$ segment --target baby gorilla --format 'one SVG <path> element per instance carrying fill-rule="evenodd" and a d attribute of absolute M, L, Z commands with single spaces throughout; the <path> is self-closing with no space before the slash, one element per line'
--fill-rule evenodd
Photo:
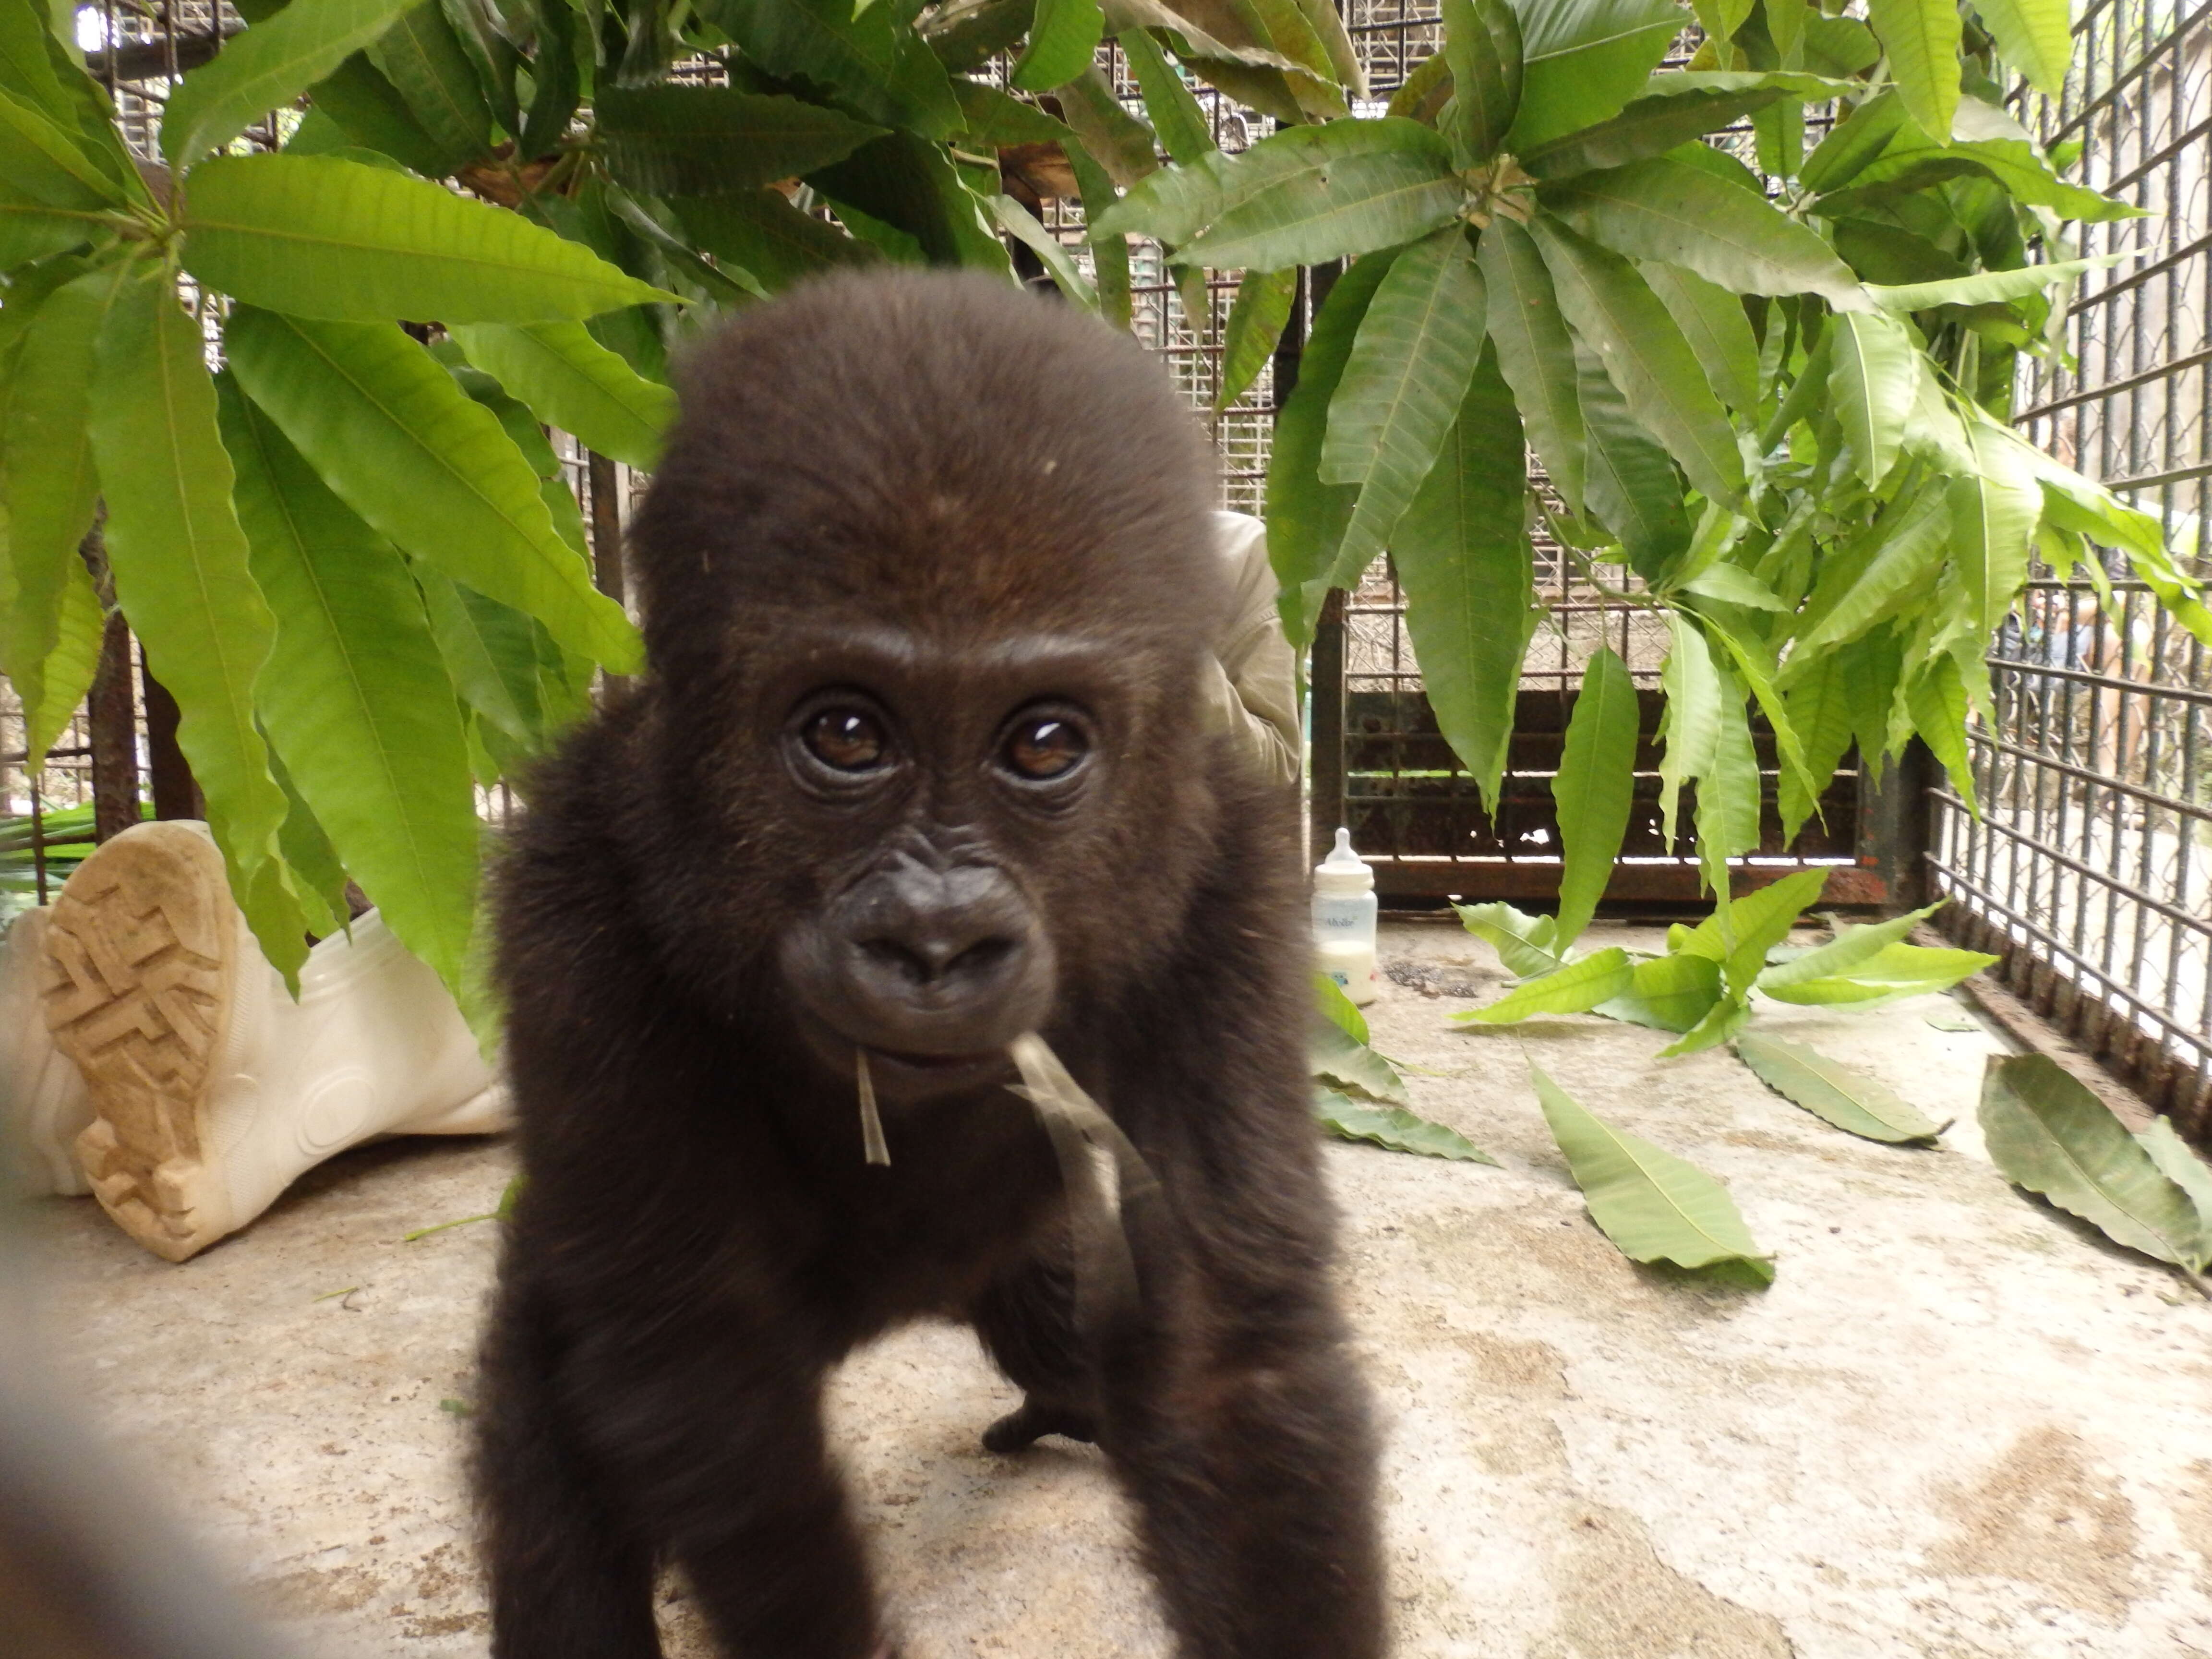
<path fill-rule="evenodd" d="M 501 1659 L 624 1659 L 658 1654 L 651 1584 L 660 1563 L 679 1565 L 720 1643 L 739 1659 L 860 1659 L 892 1650 L 823 1437 L 823 1380 L 859 1343 L 921 1317 L 964 1319 L 1027 1398 L 986 1440 L 1008 1452 L 1048 1431 L 1097 1440 L 1138 1504 L 1145 1553 L 1187 1659 L 1370 1659 L 1384 1649 L 1368 1413 L 1327 1278 L 1333 1224 L 1309 1112 L 1303 1026 L 1310 996 L 1292 798 L 1200 720 L 1201 668 L 1224 598 L 1206 447 L 1156 363 L 1097 322 L 977 276 L 912 274 L 826 281 L 745 314 L 689 361 L 669 450 L 634 530 L 650 667 L 634 691 L 577 733 L 543 773 L 500 878 L 500 958 L 525 1174 L 486 1346 L 478 1468 Z M 1142 1157 L 1114 1211 L 1081 1204 L 1007 1058 L 1009 1043 L 1036 1031 Z"/>

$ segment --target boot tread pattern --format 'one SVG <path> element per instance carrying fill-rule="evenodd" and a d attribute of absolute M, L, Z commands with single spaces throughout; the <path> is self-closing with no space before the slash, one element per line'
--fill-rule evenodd
<path fill-rule="evenodd" d="M 210 1176 L 202 1161 L 204 1121 L 235 953 L 236 924 L 218 851 L 201 836 L 179 830 L 155 836 L 131 832 L 100 849 L 73 875 L 54 908 L 47 934 L 44 1014 L 57 1044 L 76 1063 L 91 1093 L 95 1119 L 77 1138 L 76 1151 L 96 1197 L 119 1225 L 157 1255 L 180 1261 L 222 1235 L 221 1219 L 205 1201 Z"/>

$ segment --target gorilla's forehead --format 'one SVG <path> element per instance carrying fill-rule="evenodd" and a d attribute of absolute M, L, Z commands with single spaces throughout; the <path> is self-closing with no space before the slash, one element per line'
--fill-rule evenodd
<path fill-rule="evenodd" d="M 972 616 L 961 622 L 915 626 L 880 617 L 793 615 L 769 635 L 775 648 L 760 658 L 765 670 L 753 677 L 771 719 L 781 705 L 822 687 L 848 684 L 899 703 L 918 699 L 946 712 L 974 708 L 995 719 L 1005 705 L 1059 696 L 1093 706 L 1138 701 L 1188 653 L 1187 641 L 1170 635 L 1147 641 L 1103 636 L 1094 629 L 1079 631 L 1034 629 Z M 750 629 L 739 650 L 763 635 Z"/>

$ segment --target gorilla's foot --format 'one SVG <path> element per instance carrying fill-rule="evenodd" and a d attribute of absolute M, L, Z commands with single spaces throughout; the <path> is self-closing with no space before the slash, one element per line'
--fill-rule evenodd
<path fill-rule="evenodd" d="M 57 1047 L 76 1065 L 90 1093 L 93 1120 L 76 1138 L 76 1152 L 97 1199 L 117 1224 L 149 1249 L 171 1261 L 185 1260 L 233 1227 L 228 1186 L 210 1166 L 210 1106 L 222 1056 L 240 952 L 240 918 L 230 899 L 220 854 L 203 831 L 158 822 L 132 828 L 106 843 L 78 867 L 53 907 L 46 937 L 45 1022 Z"/>
<path fill-rule="evenodd" d="M 982 1437 L 983 1447 L 993 1453 L 1012 1454 L 1025 1450 L 1039 1438 L 1050 1433 L 1088 1443 L 1097 1440 L 1097 1420 L 1088 1410 L 1031 1397 L 1026 1397 L 1021 1407 L 989 1425 Z"/>

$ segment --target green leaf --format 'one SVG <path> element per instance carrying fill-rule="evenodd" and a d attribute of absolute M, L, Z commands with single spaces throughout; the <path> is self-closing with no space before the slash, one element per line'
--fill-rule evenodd
<path fill-rule="evenodd" d="M 747 191 L 828 166 L 886 131 L 793 97 L 758 95 L 725 87 L 665 82 L 649 87 L 600 88 L 595 102 L 596 127 L 610 169 L 627 187 L 654 195 L 715 196 Z"/>
<path fill-rule="evenodd" d="M 1186 259 L 1218 267 L 1274 269 L 1353 256 L 1406 243 L 1455 220 L 1465 196 L 1441 137 L 1417 123 L 1385 119 L 1339 121 L 1322 127 L 1291 129 L 1260 143 L 1228 167 L 1226 204 L 1205 233 L 1182 248 Z M 1142 224 L 1115 222 L 1111 229 L 1145 232 Z"/>
<path fill-rule="evenodd" d="M 1599 354 L 1609 379 L 1621 390 L 1639 422 L 1675 458 L 1694 485 L 1713 500 L 1735 504 L 1744 487 L 1743 465 L 1734 432 L 1681 331 L 1630 262 L 1541 215 L 1531 223 L 1569 323 Z"/>
<path fill-rule="evenodd" d="M 210 159 L 191 171 L 186 196 L 185 265 L 197 279 L 246 303 L 306 318 L 362 321 L 400 319 L 459 323 L 552 321 L 586 317 L 622 306 L 677 297 L 631 278 L 585 247 L 533 225 L 517 214 L 462 198 L 436 185 L 382 168 L 332 157 L 275 155 Z"/>
<path fill-rule="evenodd" d="M 1679 612 L 1668 617 L 1672 644 L 1662 667 L 1662 686 L 1666 696 L 1660 795 L 1665 844 L 1671 848 L 1676 839 L 1675 823 L 1683 785 L 1711 774 L 1718 763 L 1724 697 L 1729 687 L 1711 659 L 1710 647 L 1695 623 Z"/>
<path fill-rule="evenodd" d="M 1313 1021 L 1310 1040 L 1310 1061 L 1316 1076 L 1390 1104 L 1407 1105 L 1410 1099 L 1403 1082 L 1393 1067 L 1362 1040 L 1353 1036 L 1331 1020 L 1322 1018 Z"/>
<path fill-rule="evenodd" d="M 1820 977 L 1796 977 L 1778 981 L 1771 977 L 1774 970 L 1760 976 L 1759 989 L 1774 1000 L 1803 1006 L 1876 1005 L 1905 997 L 1943 991 L 1995 963 L 1996 957 L 1982 953 L 1956 949 L 1930 949 L 1892 943 L 1845 971 Z"/>
<path fill-rule="evenodd" d="M 1885 477 L 1897 459 L 1917 390 L 1920 347 L 1905 325 L 1880 313 L 1840 315 L 1834 319 L 1829 358 L 1828 389 L 1858 477 L 1871 489 Z"/>
<path fill-rule="evenodd" d="M 21 300 L 28 316 L 0 406 L 0 660 L 13 678 L 46 660 L 57 644 L 72 569 L 82 570 L 78 545 L 93 521 L 98 482 L 87 423 L 87 400 L 97 338 L 118 294 L 114 283 L 96 272 L 62 284 L 41 301 L 26 293 Z"/>
<path fill-rule="evenodd" d="M 1474 780 L 1489 810 L 1496 811 L 1498 786 L 1512 730 L 1522 654 L 1540 613 L 1534 605 L 1532 549 L 1523 525 L 1524 452 L 1520 421 L 1493 353 L 1486 351 L 1433 466 L 1397 526 L 1391 544 L 1397 574 L 1407 599 L 1407 623 L 1439 729 Z"/>
<path fill-rule="evenodd" d="M 1452 75 L 1453 96 L 1444 111 L 1444 128 L 1452 147 L 1455 167 L 1465 169 L 1489 162 L 1511 128 L 1519 107 L 1523 75 L 1522 45 L 1519 20 L 1505 0 L 1443 0 L 1442 13 L 1446 34 L 1443 53 Z"/>
<path fill-rule="evenodd" d="M 930 263 L 978 266 L 1013 280 L 1011 264 L 995 225 L 986 226 L 981 203 L 963 183 L 957 167 L 943 146 L 926 142 L 910 131 L 896 131 L 862 148 L 848 159 L 811 174 L 808 181 L 836 207 L 849 229 L 860 225 L 849 209 L 854 209 L 912 238 Z"/>
<path fill-rule="evenodd" d="M 1853 738 L 1852 705 L 1849 677 L 1857 671 L 1858 646 L 1851 645 L 1818 652 L 1784 700 L 1789 721 L 1800 736 L 1808 775 L 1818 782 L 1832 778 Z M 1818 801 L 1792 769 L 1785 769 L 1779 781 L 1778 804 L 1785 843 L 1794 840 L 1802 826 L 1817 810 Z"/>
<path fill-rule="evenodd" d="M 1089 155 L 1121 187 L 1133 189 L 1159 171 L 1156 136 L 1149 126 L 1129 113 L 1096 64 L 1057 91 L 1064 117 L 1080 139 L 1077 149 Z M 1194 171 L 1212 176 L 1212 169 L 1226 160 L 1210 151 Z M 1092 222 L 1095 232 L 1107 233 L 1110 210 Z M 1196 227 L 1182 235 L 1159 238 L 1172 246 L 1186 240 Z"/>
<path fill-rule="evenodd" d="M 2091 1091 L 2046 1055 L 2033 1054 L 1993 1060 L 1985 1076 L 1978 1116 L 1991 1158 L 2008 1180 L 2094 1224 L 2116 1242 L 2159 1260 L 2199 1271 L 2208 1251 L 2203 1225 L 2187 1191 L 2162 1173 L 2156 1161 Z"/>
<path fill-rule="evenodd" d="M 1700 169 L 1664 155 L 1546 185 L 1540 198 L 1557 218 L 1613 252 L 1680 265 L 1735 294 L 1818 294 L 1838 311 L 1863 310 L 1869 304 L 1854 275 L 1816 234 L 1784 215 L 1760 197 Z"/>
<path fill-rule="evenodd" d="M 436 0 L 426 0 L 405 11 L 368 51 L 368 57 L 403 100 L 410 115 L 442 154 L 466 160 L 483 155 L 491 146 L 492 112 L 485 99 L 484 88 L 459 39 Z"/>
<path fill-rule="evenodd" d="M 217 432 L 216 398 L 199 325 L 179 307 L 166 281 L 108 268 L 80 279 L 106 313 L 96 342 L 87 418 L 106 509 L 103 537 L 119 604 L 145 651 L 148 665 L 175 698 L 182 715 L 177 738 L 207 804 L 210 826 L 224 854 L 233 886 L 269 960 L 289 975 L 306 953 L 298 933 L 280 931 L 281 910 L 263 883 L 264 867 L 281 872 L 275 838 L 288 806 L 271 775 L 253 707 L 253 685 L 273 643 L 273 617 L 248 569 L 247 545 L 231 502 L 232 466 Z"/>
<path fill-rule="evenodd" d="M 1724 902 L 1730 888 L 1727 860 L 1757 849 L 1759 842 L 1759 773 L 1749 732 L 1743 691 L 1723 673 L 1718 729 L 1709 769 L 1699 776 L 1696 808 L 1697 840 L 1707 888 Z M 1728 904 L 1722 903 L 1722 915 L 1728 915 Z"/>
<path fill-rule="evenodd" d="M 67 131 L 32 106 L 5 90 L 0 90 L 0 190 L 19 204 L 63 210 L 94 210 L 123 205 L 128 198 L 124 185 L 104 173 Z"/>
<path fill-rule="evenodd" d="M 1948 1125 L 1938 1124 L 1873 1078 L 1838 1063 L 1802 1045 L 1748 1032 L 1736 1041 L 1736 1053 L 1762 1081 L 1794 1103 L 1851 1134 L 1888 1144 L 1932 1143 Z"/>
<path fill-rule="evenodd" d="M 1073 79 L 1089 65 L 1105 30 L 1104 18 L 1097 0 L 1036 0 L 1030 37 L 1010 73 L 1011 84 L 1024 91 L 1044 91 Z"/>
<path fill-rule="evenodd" d="M 427 131 L 393 84 L 364 55 L 356 54 L 309 90 L 313 108 L 310 121 L 302 123 L 301 133 L 308 132 L 313 112 L 330 118 L 350 143 L 386 154 L 427 179 L 441 179 L 478 154 L 474 145 L 451 148 Z M 301 153 L 310 153 L 295 134 L 295 147 Z"/>
<path fill-rule="evenodd" d="M 2203 1273 L 2212 1253 L 2212 1168 L 2177 1133 L 2169 1118 L 2160 1115 L 2144 1129 L 2136 1132 L 2135 1137 L 2164 1175 L 2187 1193 L 2205 1231 L 2205 1242 L 2191 1264 L 2192 1271 Z"/>
<path fill-rule="evenodd" d="M 1995 39 L 2000 56 L 2040 91 L 2051 97 L 2061 95 L 2072 53 L 2068 0 L 1976 0 L 1976 14 Z"/>
<path fill-rule="evenodd" d="M 1620 540 L 1632 568 L 1648 582 L 1662 580 L 1690 544 L 1691 529 L 1682 500 L 1682 483 L 1668 455 L 1634 417 L 1595 349 L 1577 339 L 1577 399 L 1584 432 L 1584 491 L 1590 512 Z"/>
<path fill-rule="evenodd" d="M 262 723 L 302 799 L 402 942 L 452 985 L 467 948 L 475 901 L 480 829 L 458 709 L 413 580 L 398 553 L 334 496 L 268 417 L 228 386 L 222 411 L 225 442 L 239 469 L 234 495 L 252 551 L 252 573 L 276 615 L 275 644 L 258 690 Z"/>
<path fill-rule="evenodd" d="M 1368 307 L 1330 408 L 1318 474 L 1324 483 L 1364 483 L 1328 579 L 1336 586 L 1351 586 L 1380 551 L 1431 468 L 1467 396 L 1483 346 L 1484 293 L 1465 234 L 1455 225 L 1436 233 L 1398 256 Z"/>
<path fill-rule="evenodd" d="M 1152 35 L 1142 28 L 1125 28 L 1118 35 L 1121 49 L 1137 80 L 1148 116 L 1170 157 L 1178 163 L 1194 163 L 1216 147 L 1206 114 L 1176 70 L 1167 60 Z"/>
<path fill-rule="evenodd" d="M 1351 1000 L 1336 981 L 1327 974 L 1316 971 L 1312 977 L 1317 1011 L 1346 1036 L 1364 1046 L 1370 1042 L 1369 1026 L 1358 1006 Z"/>
<path fill-rule="evenodd" d="M 1509 972 L 1520 978 L 1534 978 L 1550 974 L 1565 964 L 1565 957 L 1553 948 L 1556 925 L 1554 917 L 1528 915 L 1500 901 L 1470 906 L 1454 905 L 1467 931 L 1494 946 Z"/>
<path fill-rule="evenodd" d="M 1978 466 L 1976 471 L 1948 481 L 1952 558 L 1975 605 L 1984 635 L 1997 629 L 2027 578 L 2030 545 L 2043 510 L 2043 495 L 2033 472 L 2014 445 L 1977 421 L 1967 427 L 1967 438 Z"/>
<path fill-rule="evenodd" d="M 1587 926 L 1611 878 L 1630 817 L 1639 714 L 1637 692 L 1626 665 L 1609 647 L 1599 646 L 1586 666 L 1565 737 L 1559 769 L 1551 783 L 1564 854 L 1555 939 L 1560 950 L 1571 944 Z"/>
<path fill-rule="evenodd" d="M 1802 914 L 1820 898 L 1828 872 L 1818 868 L 1792 872 L 1717 909 L 1670 948 L 1709 957 L 1725 965 L 1729 993 L 1738 995 L 1748 989 L 1758 976 L 1768 950 L 1784 940 Z"/>
<path fill-rule="evenodd" d="M 1317 475 L 1330 406 L 1366 311 L 1395 257 L 1383 252 L 1357 261 L 1338 278 L 1316 313 L 1301 357 L 1297 381 L 1277 419 L 1267 476 L 1266 508 L 1270 562 L 1286 598 L 1327 577 L 1358 495 L 1356 487 L 1324 484 Z M 1311 638 L 1312 617 L 1285 613 L 1285 625 L 1295 647 Z"/>
<path fill-rule="evenodd" d="M 762 190 L 740 194 L 698 198 L 673 198 L 669 204 L 699 248 L 753 274 L 771 294 L 807 276 L 842 268 L 879 264 L 882 258 L 874 248 L 820 219 L 797 210 L 777 191 Z"/>
<path fill-rule="evenodd" d="M 1498 218 L 1483 234 L 1478 250 L 1477 267 L 1486 283 L 1486 325 L 1497 349 L 1500 370 L 1514 392 L 1531 442 L 1553 484 L 1572 511 L 1582 511 L 1585 469 L 1585 442 L 1573 342 L 1559 313 L 1554 289 L 1540 252 L 1526 230 L 1509 219 Z"/>
<path fill-rule="evenodd" d="M 106 620 L 90 574 L 80 559 L 67 567 L 54 620 L 53 643 L 40 659 L 11 663 L 7 671 L 22 710 L 28 768 L 36 770 L 76 714 L 95 677 Z"/>
<path fill-rule="evenodd" d="M 990 198 L 990 206 L 998 221 L 1006 230 L 1036 253 L 1065 298 L 1095 313 L 1100 306 L 1097 293 L 1079 270 L 1065 246 L 1012 196 L 1001 195 Z"/>
<path fill-rule="evenodd" d="M 1813 654 L 1856 639 L 1924 595 L 1942 557 L 1952 531 L 1946 490 L 1940 482 L 1906 495 L 1886 508 L 1873 527 L 1873 547 L 1863 564 L 1855 558 L 1832 557 L 1798 619 L 1799 635 L 1792 652 L 1791 666 L 1814 660 Z"/>
<path fill-rule="evenodd" d="M 529 749 L 542 743 L 547 726 L 539 686 L 533 624 L 525 613 L 483 598 L 427 565 L 417 563 L 414 568 L 435 641 L 447 673 L 465 703 L 481 717 Z"/>
<path fill-rule="evenodd" d="M 1719 562 L 1709 566 L 1682 584 L 1677 592 L 1706 598 L 1732 605 L 1785 613 L 1789 608 L 1758 578 L 1736 565 Z M 1731 646 L 1736 643 L 1731 636 L 1727 636 Z"/>
<path fill-rule="evenodd" d="M 1524 66 L 1519 107 L 1504 147 L 1517 155 L 1534 149 L 1548 139 L 1593 125 L 1614 115 L 1641 88 L 1691 17 L 1671 0 L 1522 0 L 1515 6 L 1520 25 Z"/>
<path fill-rule="evenodd" d="M 1940 907 L 1941 902 L 1880 923 L 1841 928 L 1833 940 L 1790 961 L 1765 969 L 1756 981 L 1759 990 L 1773 994 L 1774 988 L 1844 976 L 1899 940 Z"/>
<path fill-rule="evenodd" d="M 1690 1164 L 1597 1118 L 1568 1096 L 1542 1072 L 1530 1066 L 1544 1115 L 1598 1226 L 1633 1261 L 1668 1261 L 1691 1269 L 1726 1262 L 1741 1262 L 1762 1281 L 1771 1282 L 1773 1267 L 1753 1239 L 1725 1187 Z"/>
<path fill-rule="evenodd" d="M 1640 273 L 1685 335 L 1716 397 L 1746 419 L 1756 416 L 1759 396 L 1759 353 L 1741 302 L 1735 295 L 1680 267 L 1653 262 L 1639 265 Z"/>
<path fill-rule="evenodd" d="M 1036 105 L 1013 97 L 997 88 L 957 76 L 951 83 L 963 115 L 963 148 L 996 149 L 1038 143 L 1067 144 L 1074 139 L 1072 129 Z"/>
<path fill-rule="evenodd" d="M 1278 345 L 1296 296 L 1297 274 L 1295 269 L 1278 271 L 1247 270 L 1241 278 L 1224 331 L 1220 385 L 1213 402 L 1217 411 L 1229 407 L 1250 387 Z"/>
<path fill-rule="evenodd" d="M 1724 995 L 1712 1006 L 1704 1018 L 1678 1039 L 1659 1051 L 1659 1058 L 1674 1058 L 1724 1045 L 1735 1040 L 1749 1020 L 1749 1008 L 1743 1000 Z"/>
<path fill-rule="evenodd" d="M 1540 1014 L 1587 1012 L 1612 999 L 1627 994 L 1632 988 L 1633 965 L 1624 950 L 1609 946 L 1523 984 L 1497 1002 L 1482 1008 L 1453 1015 L 1454 1021 L 1505 1024 Z"/>
<path fill-rule="evenodd" d="M 171 96 L 161 118 L 162 155 L 173 167 L 180 167 L 230 142 L 270 110 L 289 105 L 311 84 L 323 79 L 354 52 L 378 40 L 406 7 L 406 0 L 291 0 L 283 9 L 226 42 L 217 57 L 185 75 Z"/>
<path fill-rule="evenodd" d="M 2008 270 L 1990 270 L 1936 281 L 1892 285 L 1869 285 L 1866 290 L 1881 309 L 1894 313 L 1912 312 L 1944 305 L 1974 306 L 2012 301 L 2031 295 L 2090 270 L 2105 268 L 2137 256 L 2133 250 L 2093 258 L 2039 264 Z"/>
<path fill-rule="evenodd" d="M 1832 98 L 1844 91 L 1844 84 L 1811 75 L 1730 72 L 1680 72 L 1655 75 L 1619 114 L 1581 130 L 1571 131 L 1534 147 L 1516 157 L 1525 172 L 1540 179 L 1558 179 L 1661 155 L 1705 134 L 1719 131 L 1788 95 Z"/>
<path fill-rule="evenodd" d="M 730 34 L 746 58 L 781 80 L 799 78 L 836 91 L 860 117 L 887 127 L 903 127 L 926 139 L 943 139 L 962 128 L 961 109 L 942 65 L 903 19 L 905 8 L 878 3 L 854 17 L 850 0 L 711 0 L 701 9 Z"/>
<path fill-rule="evenodd" d="M 1421 1118 L 1403 1107 L 1369 1105 L 1328 1088 L 1315 1090 L 1314 1112 L 1322 1127 L 1342 1139 L 1370 1142 L 1388 1150 L 1454 1160 L 1494 1164 L 1498 1162 L 1448 1127 Z"/>
<path fill-rule="evenodd" d="M 571 434 L 587 447 L 643 471 L 657 465 L 662 438 L 675 413 L 675 395 L 666 387 L 637 375 L 620 356 L 600 345 L 579 322 L 513 325 L 499 324 L 453 325 L 448 331 L 471 362 L 497 380 L 544 422 Z"/>
<path fill-rule="evenodd" d="M 1868 20 L 1887 57 L 1890 70 L 1905 110 L 1923 132 L 1941 141 L 1949 135 L 1960 97 L 1960 51 L 1963 33 L 1955 0 L 1869 0 Z"/>
<path fill-rule="evenodd" d="M 532 9 L 537 26 L 536 51 L 527 67 L 534 87 L 519 142 L 520 154 L 526 157 L 543 155 L 554 149 L 564 135 L 582 97 L 582 78 L 575 50 L 581 21 L 564 0 L 535 0 Z"/>
<path fill-rule="evenodd" d="M 1711 957 L 1697 954 L 1675 953 L 1637 963 L 1629 991 L 1600 1006 L 1593 1012 L 1629 1023 L 1680 1034 L 1692 1031 L 1707 1017 L 1723 995 L 1722 965 Z"/>
<path fill-rule="evenodd" d="M 482 593 L 540 619 L 562 645 L 623 673 L 638 667 L 637 636 L 619 608 L 595 590 L 586 562 L 556 534 L 534 473 L 489 411 L 470 400 L 427 354 L 390 325 L 313 323 L 241 307 L 232 316 L 225 343 L 239 382 L 349 507 L 410 554 Z"/>

